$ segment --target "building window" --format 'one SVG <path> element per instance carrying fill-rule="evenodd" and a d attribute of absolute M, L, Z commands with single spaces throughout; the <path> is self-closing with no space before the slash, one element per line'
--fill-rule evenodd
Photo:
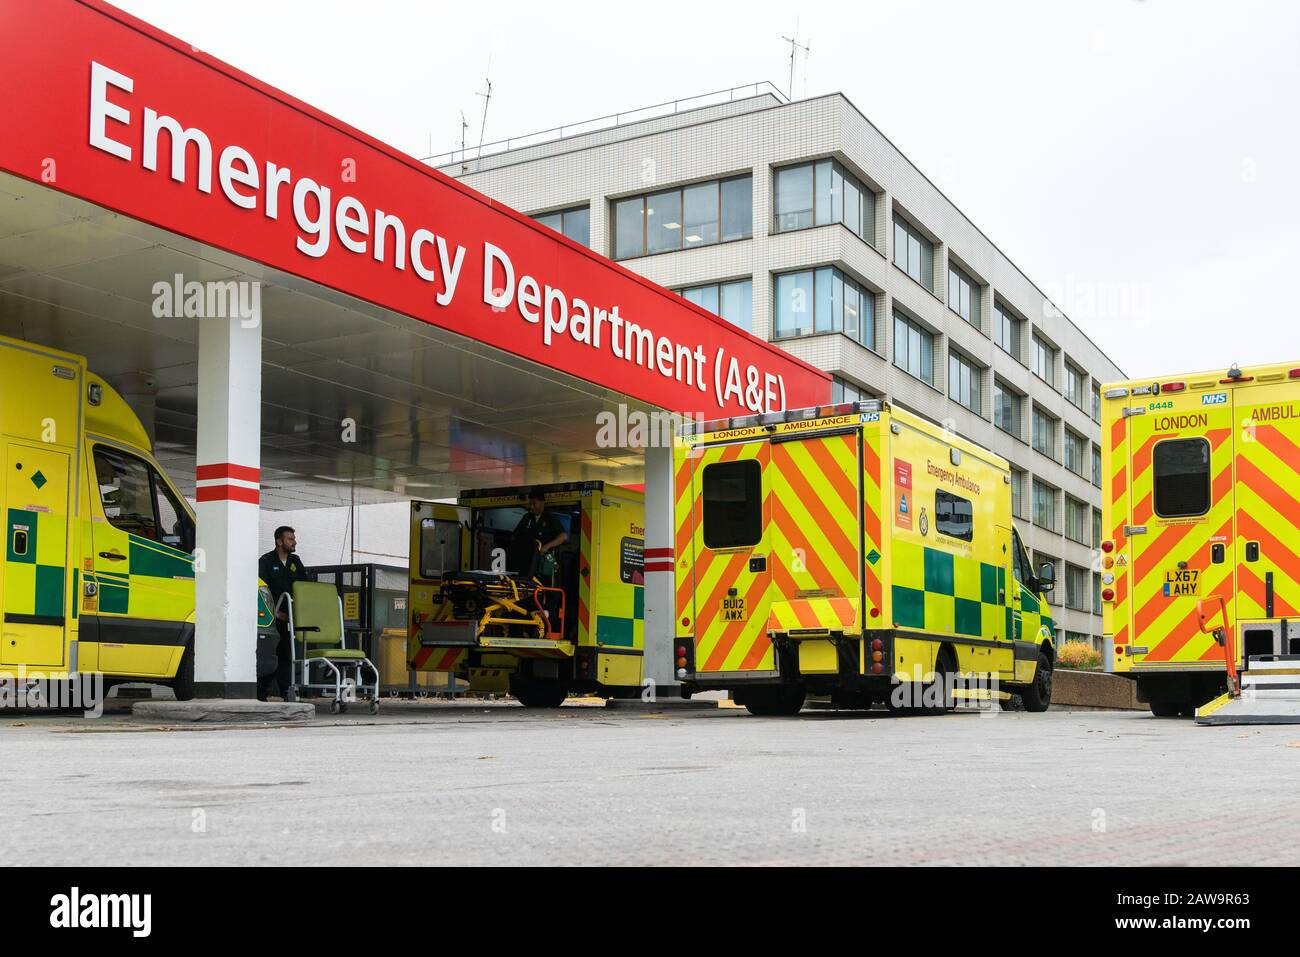
<path fill-rule="evenodd" d="M 1102 540 L 1102 515 L 1100 510 L 1093 508 L 1091 511 L 1091 531 L 1092 533 L 1090 543 L 1093 548 L 1098 548 Z"/>
<path fill-rule="evenodd" d="M 1054 459 L 1056 458 L 1055 443 L 1056 419 L 1041 409 L 1035 406 L 1032 415 L 1032 445 L 1034 449 Z"/>
<path fill-rule="evenodd" d="M 838 404 L 844 402 L 858 402 L 878 398 L 873 393 L 839 377 L 834 377 L 832 381 L 831 404 Z"/>
<path fill-rule="evenodd" d="M 775 177 L 775 230 L 782 232 L 835 223 L 840 223 L 860 238 L 873 245 L 875 241 L 875 193 L 837 163 L 830 160 L 777 169 Z"/>
<path fill-rule="evenodd" d="M 934 342 L 933 335 L 918 324 L 900 313 L 896 312 L 894 332 L 894 364 L 917 378 L 932 385 L 934 381 L 933 358 Z"/>
<path fill-rule="evenodd" d="M 1010 312 L 1007 308 L 1000 303 L 994 302 L 993 334 L 995 343 L 1014 358 L 1020 361 L 1021 357 L 1021 330 L 1023 321 Z"/>
<path fill-rule="evenodd" d="M 1065 533 L 1067 538 L 1081 544 L 1087 544 L 1086 537 L 1090 509 L 1086 504 L 1066 495 L 1065 502 Z"/>
<path fill-rule="evenodd" d="M 1209 510 L 1211 494 L 1209 441 L 1203 438 L 1163 440 L 1154 446 L 1152 457 L 1154 479 L 1153 500 L 1155 514 L 1162 518 L 1176 518 L 1203 515 Z"/>
<path fill-rule="evenodd" d="M 1087 611 L 1088 570 L 1068 563 L 1065 568 L 1065 588 L 1066 594 L 1065 603 L 1068 608 L 1083 611 Z M 1080 640 L 1085 636 L 1080 635 Z"/>
<path fill-rule="evenodd" d="M 979 414 L 981 410 L 981 381 L 982 369 L 951 349 L 949 355 L 948 382 L 948 392 L 949 398 Z"/>
<path fill-rule="evenodd" d="M 1091 464 L 1092 484 L 1100 488 L 1102 483 L 1101 468 L 1101 456 L 1099 447 L 1094 443 L 1091 448 Z"/>
<path fill-rule="evenodd" d="M 585 246 L 590 246 L 590 206 L 583 206 L 537 215 L 532 217 L 538 222 L 564 235 L 568 238 Z"/>
<path fill-rule="evenodd" d="M 1024 490 L 1026 475 L 1025 471 L 1012 467 L 1011 473 L 1012 507 L 1013 515 L 1021 518 L 1026 517 L 1024 506 Z"/>
<path fill-rule="evenodd" d="M 682 297 L 723 318 L 746 331 L 752 331 L 752 280 L 747 279 L 730 282 L 703 285 L 685 288 L 679 291 Z"/>
<path fill-rule="evenodd" d="M 1099 386 L 1093 384 L 1091 391 L 1091 416 L 1094 421 L 1100 422 L 1101 410 L 1101 395 Z"/>
<path fill-rule="evenodd" d="M 858 284 L 833 267 L 777 275 L 775 281 L 775 339 L 839 331 L 869 348 L 875 349 L 875 294 Z"/>
<path fill-rule="evenodd" d="M 1093 614 L 1100 615 L 1102 610 L 1101 589 L 1102 582 L 1100 573 L 1093 573 L 1091 577 L 1092 579 L 1092 601 L 1091 606 Z"/>
<path fill-rule="evenodd" d="M 1041 527 L 1052 531 L 1056 531 L 1056 490 L 1035 479 L 1033 483 L 1033 514 L 1032 519 L 1035 524 Z"/>
<path fill-rule="evenodd" d="M 726 180 L 707 182 L 645 195 L 614 200 L 613 215 L 614 259 L 624 259 L 752 237 L 752 176 L 746 175 Z"/>
<path fill-rule="evenodd" d="M 980 285 L 959 267 L 950 263 L 948 278 L 948 307 L 960 315 L 969 323 L 977 328 L 981 328 L 980 309 Z"/>
<path fill-rule="evenodd" d="M 1088 443 L 1086 439 L 1067 427 L 1065 431 L 1064 453 L 1064 463 L 1068 469 L 1081 477 L 1086 477 L 1085 465 Z"/>
<path fill-rule="evenodd" d="M 994 405 L 994 425 L 1017 438 L 1021 438 L 1021 396 L 1011 391 L 1000 382 L 995 380 L 993 390 Z"/>
<path fill-rule="evenodd" d="M 1065 373 L 1065 396 L 1071 403 L 1081 410 L 1085 410 L 1086 392 L 1086 375 L 1074 365 L 1067 360 L 1064 365 Z"/>
<path fill-rule="evenodd" d="M 896 214 L 894 218 L 894 264 L 927 289 L 933 292 L 933 244 L 908 222 Z"/>
<path fill-rule="evenodd" d="M 1056 350 L 1036 334 L 1032 337 L 1031 356 L 1031 368 L 1034 373 L 1050 385 L 1055 385 L 1054 372 Z"/>

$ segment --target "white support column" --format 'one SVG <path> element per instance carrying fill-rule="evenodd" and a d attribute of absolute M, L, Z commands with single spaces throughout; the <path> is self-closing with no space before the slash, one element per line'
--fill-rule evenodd
<path fill-rule="evenodd" d="M 252 312 L 243 318 L 207 317 L 200 320 L 197 435 L 197 529 L 196 584 L 195 693 L 198 698 L 255 698 L 256 692 L 257 573 L 259 518 L 260 444 L 261 334 L 260 300 L 254 296 Z"/>
<path fill-rule="evenodd" d="M 657 696 L 671 697 L 679 694 L 674 665 L 675 619 L 674 570 L 675 557 L 673 449 L 666 447 L 647 447 L 645 455 L 645 511 L 644 676 L 654 681 Z"/>

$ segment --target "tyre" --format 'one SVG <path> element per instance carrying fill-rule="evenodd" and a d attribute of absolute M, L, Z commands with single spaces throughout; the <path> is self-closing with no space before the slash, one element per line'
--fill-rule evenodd
<path fill-rule="evenodd" d="M 195 690 L 194 667 L 194 645 L 192 640 L 186 645 L 174 678 L 170 683 L 176 699 L 180 701 L 188 701 L 193 699 Z"/>
<path fill-rule="evenodd" d="M 567 697 L 567 687 L 560 681 L 512 681 L 510 685 L 510 693 L 526 708 L 554 709 L 561 706 Z"/>
<path fill-rule="evenodd" d="M 1021 690 L 1020 694 L 1025 710 L 1029 712 L 1041 713 L 1047 711 L 1050 706 L 1052 691 L 1052 676 L 1053 668 L 1052 661 L 1046 653 L 1040 651 L 1034 679 L 1032 683 Z"/>
<path fill-rule="evenodd" d="M 805 699 L 805 690 L 798 686 L 778 686 L 780 687 L 748 689 L 738 700 L 753 716 L 789 717 L 797 715 L 802 710 Z"/>
<path fill-rule="evenodd" d="M 1149 707 L 1153 716 L 1160 718 L 1171 718 L 1178 717 L 1182 709 L 1182 703 L 1175 701 L 1153 701 L 1149 702 Z"/>
<path fill-rule="evenodd" d="M 935 664 L 936 680 L 922 688 L 922 705 L 918 712 L 924 714 L 942 714 L 952 710 L 955 705 L 953 691 L 956 666 L 951 653 L 947 648 L 942 648 L 938 656 Z"/>

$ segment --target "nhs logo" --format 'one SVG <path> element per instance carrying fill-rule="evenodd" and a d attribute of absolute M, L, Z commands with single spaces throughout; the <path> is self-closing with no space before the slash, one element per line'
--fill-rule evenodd
<path fill-rule="evenodd" d="M 1221 392 L 1219 393 L 1207 394 L 1202 396 L 1202 405 L 1217 405 L 1226 404 L 1227 400 L 1227 392 Z"/>

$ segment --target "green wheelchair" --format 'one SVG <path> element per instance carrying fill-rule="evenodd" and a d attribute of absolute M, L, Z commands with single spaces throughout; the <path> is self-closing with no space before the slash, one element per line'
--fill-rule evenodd
<path fill-rule="evenodd" d="M 334 585 L 327 582 L 298 581 L 293 583 L 290 590 L 282 594 L 276 608 L 285 607 L 290 636 L 292 688 L 287 696 L 291 701 L 306 696 L 330 698 L 330 711 L 334 714 L 346 712 L 351 702 L 366 701 L 371 715 L 379 712 L 379 671 L 361 648 L 347 648 L 341 599 Z M 368 684 L 364 679 L 366 670 L 373 678 Z"/>

